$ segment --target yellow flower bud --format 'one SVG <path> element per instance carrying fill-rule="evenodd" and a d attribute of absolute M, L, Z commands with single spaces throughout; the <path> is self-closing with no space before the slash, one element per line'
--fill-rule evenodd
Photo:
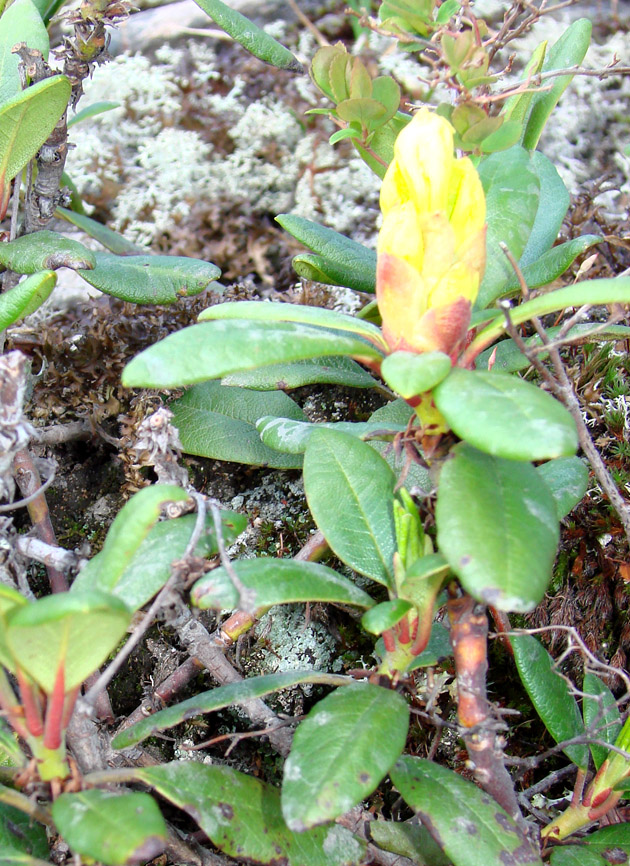
<path fill-rule="evenodd" d="M 448 120 L 423 107 L 395 139 L 395 155 L 383 181 L 380 200 L 384 223 L 379 235 L 376 293 L 383 323 L 383 333 L 392 351 L 399 349 L 418 352 L 438 350 L 447 353 L 455 360 L 466 336 L 472 305 L 477 295 L 485 264 L 485 198 L 478 174 L 468 157 L 456 159 L 453 150 L 453 130 Z"/>

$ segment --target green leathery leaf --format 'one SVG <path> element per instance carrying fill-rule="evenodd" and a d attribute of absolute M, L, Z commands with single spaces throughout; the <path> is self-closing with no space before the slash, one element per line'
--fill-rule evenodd
<path fill-rule="evenodd" d="M 548 285 L 564 273 L 577 257 L 595 245 L 602 242 L 604 238 L 594 235 L 584 235 L 553 247 L 543 254 L 535 261 L 522 268 L 522 276 L 525 282 L 530 289 Z M 520 291 L 520 283 L 514 275 L 505 285 L 502 292 L 503 295 Z"/>
<path fill-rule="evenodd" d="M 306 418 L 298 404 L 282 391 L 266 392 L 222 385 L 219 381 L 210 381 L 194 385 L 179 399 L 169 405 L 173 415 L 172 423 L 177 428 L 184 452 L 209 458 L 277 468 L 300 468 L 302 459 L 280 453 L 262 442 L 255 426 L 260 415 L 271 410 L 298 421 Z"/>
<path fill-rule="evenodd" d="M 87 106 L 69 118 L 67 124 L 68 129 L 77 124 L 106 112 L 108 112 L 121 106 L 122 103 L 110 101 L 98 101 Z"/>
<path fill-rule="evenodd" d="M 569 307 L 579 307 L 586 304 L 601 305 L 616 303 L 630 303 L 630 277 L 621 277 L 589 280 L 542 294 L 515 307 L 511 312 L 510 318 L 514 327 L 532 318 L 563 310 Z M 478 334 L 465 352 L 465 357 L 476 357 L 477 353 L 490 344 L 507 329 L 504 317 L 497 317 Z"/>
<path fill-rule="evenodd" d="M 528 87 L 524 92 L 516 94 L 510 97 L 504 102 L 501 114 L 506 120 L 510 120 L 518 122 L 522 129 L 535 91 Z M 527 81 L 529 76 L 539 73 L 542 69 L 547 46 L 547 41 L 542 41 L 533 52 L 531 57 L 524 70 L 522 77 Z"/>
<path fill-rule="evenodd" d="M 305 71 L 303 66 L 288 49 L 243 15 L 219 0 L 194 0 L 197 4 L 216 24 L 249 52 L 261 60 L 278 68 L 301 74 Z"/>
<path fill-rule="evenodd" d="M 174 333 L 140 353 L 124 369 L 122 379 L 124 386 L 131 387 L 173 388 L 222 377 L 228 374 L 269 365 L 332 355 L 351 356 L 360 360 L 379 361 L 383 356 L 373 345 L 356 336 L 294 322 L 276 321 L 218 320 L 202 322 Z M 272 305 L 256 303 L 262 307 Z"/>
<path fill-rule="evenodd" d="M 267 609 L 275 605 L 315 601 L 339 604 L 355 605 L 364 608 L 370 607 L 375 603 L 364 591 L 332 569 L 317 563 L 264 557 L 233 562 L 231 568 L 245 587 L 254 593 L 254 604 L 257 609 Z M 225 567 L 218 567 L 195 583 L 191 592 L 191 601 L 200 608 L 228 611 L 238 607 L 239 593 Z"/>
<path fill-rule="evenodd" d="M 182 297 L 191 297 L 200 293 L 219 277 L 221 272 L 217 266 L 197 259 L 174 256 L 141 255 L 137 256 L 119 256 L 111 253 L 96 252 L 96 266 L 91 270 L 77 270 L 85 281 L 102 292 L 132 303 L 170 304 Z"/>
<path fill-rule="evenodd" d="M 319 429 L 311 434 L 304 457 L 304 484 L 308 504 L 314 519 L 334 553 L 346 564 L 361 574 L 389 586 L 393 577 L 393 557 L 396 547 L 393 514 L 393 494 L 396 478 L 386 462 L 368 445 L 346 433 L 331 430 Z"/>
<path fill-rule="evenodd" d="M 537 467 L 537 472 L 551 492 L 556 502 L 557 514 L 559 520 L 568 515 L 584 496 L 588 487 L 589 477 L 589 469 L 585 462 L 577 457 L 564 457 L 551 460 Z"/>
<path fill-rule="evenodd" d="M 27 854 L 17 852 L 13 853 L 9 852 L 7 853 L 0 853 L 0 866 L 51 866 L 51 861 L 33 857 Z"/>
<path fill-rule="evenodd" d="M 419 354 L 405 351 L 397 351 L 388 355 L 381 364 L 381 374 L 388 385 L 398 394 L 406 399 L 414 397 L 431 390 L 448 376 L 453 366 L 448 355 L 438 351 Z"/>
<path fill-rule="evenodd" d="M 344 286 L 357 291 L 374 293 L 375 289 L 374 284 L 370 277 L 368 268 L 353 268 L 351 264 L 344 263 L 343 267 L 339 267 L 336 263 L 316 254 L 301 254 L 293 258 L 292 265 L 296 273 L 305 280 L 309 280 L 329 285 Z M 365 275 L 362 270 L 368 271 Z"/>
<path fill-rule="evenodd" d="M 317 703 L 296 730 L 291 751 L 285 763 L 281 798 L 283 815 L 290 829 L 300 832 L 343 815 L 374 791 L 404 749 L 409 725 L 409 709 L 403 697 L 397 692 L 367 683 L 356 683 L 345 688 L 336 690 Z"/>
<path fill-rule="evenodd" d="M 585 845 L 565 845 L 552 849 L 550 861 L 551 866 L 610 866 L 610 861 L 606 860 L 597 853 L 589 850 Z"/>
<path fill-rule="evenodd" d="M 486 269 L 476 302 L 476 308 L 485 308 L 503 293 L 504 287 L 513 274 L 513 270 L 499 245 L 500 241 L 505 243 L 515 259 L 519 260 L 529 237 L 537 213 L 540 191 L 540 182 L 530 154 L 517 144 L 507 150 L 489 155 L 479 162 L 478 171 L 485 192 L 487 213 L 486 258 Z"/>
<path fill-rule="evenodd" d="M 363 861 L 366 847 L 364 842 L 339 825 L 320 828 L 297 834 L 288 829 L 281 812 L 279 791 L 273 786 L 226 766 L 217 766 L 191 762 L 175 762 L 165 765 L 139 769 L 135 773 L 136 777 L 154 788 L 160 795 L 191 816 L 215 846 L 233 858 L 267 864 L 282 863 L 288 866 L 359 866 Z"/>
<path fill-rule="evenodd" d="M 397 477 L 401 472 L 405 472 L 405 484 L 407 488 L 416 487 L 423 491 L 430 492 L 435 486 L 426 467 L 414 462 L 409 465 L 405 454 L 397 456 L 390 443 L 377 440 L 372 440 L 370 444 L 386 461 Z M 379 423 L 383 429 L 397 431 L 406 428 L 414 412 L 407 402 L 400 397 L 378 409 L 370 416 L 369 423 Z"/>
<path fill-rule="evenodd" d="M 362 159 L 379 178 L 383 179 L 388 166 L 394 158 L 394 145 L 398 135 L 412 118 L 399 110 L 390 121 L 375 131 L 370 138 L 369 149 L 364 148 L 358 141 L 354 140 L 353 144 Z M 380 159 L 375 159 L 375 155 Z"/>
<path fill-rule="evenodd" d="M 420 825 L 397 821 L 376 820 L 371 822 L 369 827 L 371 839 L 382 849 L 391 853 L 406 857 L 417 866 L 451 866 L 451 862 L 433 839 L 426 828 Z"/>
<path fill-rule="evenodd" d="M 486 793 L 451 770 L 429 760 L 403 755 L 389 773 L 392 780 L 406 802 L 418 815 L 455 866 L 486 866 L 499 863 L 510 866 L 543 866 L 539 854 L 523 835 L 511 817 Z"/>
<path fill-rule="evenodd" d="M 14 854 L 20 854 L 38 858 L 47 858 L 49 854 L 49 849 L 46 832 L 44 826 L 36 822 L 24 812 L 14 807 L 4 803 L 0 803 L 0 865 L 3 857 L 9 857 Z"/>
<path fill-rule="evenodd" d="M 513 339 L 507 339 L 480 353 L 476 360 L 477 369 L 486 369 L 492 357 L 492 370 L 510 373 L 516 372 L 526 369 L 530 366 L 530 362 L 522 352 Z M 630 339 L 630 327 L 622 325 L 607 325 L 596 322 L 590 323 L 580 323 L 573 326 L 565 333 L 565 340 L 570 340 L 573 345 L 590 342 L 626 340 Z M 541 346 L 542 342 L 538 333 L 524 340 L 526 347 Z M 546 329 L 547 336 L 553 341 L 561 329 L 561 326 Z M 548 352 L 544 350 L 537 353 L 537 358 L 547 358 Z"/>
<path fill-rule="evenodd" d="M 102 572 L 99 566 L 100 552 L 91 561 L 93 567 L 83 569 L 74 582 L 73 587 L 108 591 L 123 600 L 130 610 L 138 610 L 160 590 L 172 574 L 172 564 L 183 557 L 196 523 L 196 515 L 187 515 L 182 517 L 159 522 L 152 526 L 113 585 L 107 578 L 107 572 Z M 246 527 L 247 519 L 245 515 L 221 510 L 221 523 L 225 545 L 231 544 Z M 218 549 L 212 515 L 207 515 L 204 529 L 193 553 L 198 557 L 208 557 L 216 554 Z"/>
<path fill-rule="evenodd" d="M 152 526 L 158 521 L 163 505 L 168 502 L 182 502 L 191 498 L 184 489 L 174 485 L 158 484 L 142 489 L 133 495 L 118 513 L 109 529 L 101 551 L 81 571 L 75 580 L 71 590 L 83 591 L 88 587 L 96 587 L 104 592 L 114 592 L 116 586 L 133 559 Z"/>
<path fill-rule="evenodd" d="M 281 389 L 287 391 L 309 384 L 334 384 L 360 388 L 380 387 L 380 383 L 350 358 L 331 356 L 311 359 L 276 365 L 272 365 L 259 369 L 227 375 L 221 379 L 221 384 L 264 391 Z"/>
<path fill-rule="evenodd" d="M 62 75 L 54 75 L 31 86 L 0 105 L 0 208 L 4 199 L 8 200 L 9 183 L 36 155 L 42 145 L 46 141 L 66 109 L 71 91 L 71 86 L 67 77 Z"/>
<path fill-rule="evenodd" d="M 526 612 L 531 610 L 541 601 L 549 581 L 559 538 L 559 531 L 555 500 L 532 465 L 528 463 L 497 458 L 481 452 L 463 442 L 453 449 L 454 457 L 444 465 L 441 472 L 436 509 L 436 520 L 439 548 L 466 590 L 477 600 L 506 611 Z"/>
<path fill-rule="evenodd" d="M 201 715 L 235 705 L 239 705 L 255 698 L 261 698 L 271 693 L 303 683 L 339 686 L 349 685 L 356 681 L 348 677 L 311 670 L 292 670 L 279 673 L 251 677 L 206 691 L 147 717 L 116 734 L 112 742 L 113 748 L 123 749 L 142 741 L 148 737 Z"/>
<path fill-rule="evenodd" d="M 0 719 L 0 767 L 25 767 L 28 762 L 27 757 L 20 747 L 18 738 L 16 734 L 4 719 Z M 0 825 L 0 844 L 2 844 L 2 829 Z"/>
<path fill-rule="evenodd" d="M 0 110 L 6 102 L 23 91 L 18 67 L 20 60 L 17 54 L 12 53 L 12 48 L 16 43 L 25 42 L 29 49 L 36 49 L 42 53 L 44 60 L 48 60 L 49 48 L 49 40 L 47 31 L 36 5 L 30 0 L 16 0 L 5 9 L 0 18 Z"/>
<path fill-rule="evenodd" d="M 123 866 L 151 861 L 165 850 L 167 839 L 167 826 L 156 802 L 149 794 L 142 792 L 124 793 L 89 789 L 76 793 L 63 793 L 52 804 L 52 813 L 56 826 L 66 841 L 77 854 L 96 859 L 106 866 Z"/>
<path fill-rule="evenodd" d="M 96 240 L 113 253 L 122 256 L 136 255 L 145 253 L 144 249 L 136 245 L 111 229 L 84 214 L 78 213 L 74 210 L 68 210 L 59 206 L 54 214 L 81 229 L 89 236 Z"/>
<path fill-rule="evenodd" d="M 433 622 L 430 637 L 427 645 L 423 652 L 416 656 L 406 668 L 406 672 L 410 672 L 419 668 L 424 667 L 435 666 L 441 661 L 446 658 L 450 658 L 453 654 L 450 638 L 450 632 L 441 622 Z"/>
<path fill-rule="evenodd" d="M 592 672 L 586 671 L 584 678 L 582 691 L 584 692 L 583 705 L 584 724 L 597 738 L 615 746 L 616 739 L 622 727 L 621 718 L 615 697 L 602 680 Z M 593 743 L 590 748 L 596 770 L 598 770 L 606 758 L 612 754 L 603 746 Z"/>
<path fill-rule="evenodd" d="M 537 212 L 527 243 L 519 261 L 519 266 L 523 268 L 536 262 L 540 256 L 551 249 L 558 235 L 570 203 L 570 198 L 567 188 L 553 163 L 541 152 L 537 151 L 531 154 L 532 163 L 540 182 L 540 193 Z"/>
<path fill-rule="evenodd" d="M 583 61 L 590 44 L 593 23 L 585 17 L 573 22 L 549 50 L 542 68 L 543 73 L 578 65 Z M 550 79 L 549 88 L 536 94 L 532 101 L 523 135 L 522 144 L 528 150 L 535 150 L 548 119 L 563 93 L 573 78 L 573 73 Z"/>
<path fill-rule="evenodd" d="M 582 839 L 589 850 L 594 851 L 602 856 L 608 865 L 613 862 L 613 856 L 615 852 L 623 851 L 627 856 L 630 855 L 630 823 L 620 823 L 602 827 Z"/>
<path fill-rule="evenodd" d="M 365 630 L 373 634 L 379 635 L 395 626 L 414 606 L 409 602 L 399 598 L 383 602 L 371 608 L 362 616 L 361 623 Z"/>
<path fill-rule="evenodd" d="M 433 397 L 435 404 L 453 431 L 461 438 L 488 454 L 513 460 L 542 460 L 575 454 L 578 444 L 575 423 L 566 408 L 552 396 L 530 383 L 509 374 L 454 368 L 448 377 L 433 390 Z"/>
<path fill-rule="evenodd" d="M 567 681 L 556 671 L 554 661 L 539 641 L 532 635 L 523 634 L 510 637 L 515 660 L 521 680 L 537 712 L 551 735 L 557 743 L 584 735 L 585 727 L 574 696 Z M 567 746 L 563 751 L 582 771 L 588 769 L 589 755 L 588 745 L 576 744 Z"/>
<path fill-rule="evenodd" d="M 24 606 L 17 606 L 7 613 L 6 643 L 16 663 L 50 695 L 53 691 L 57 672 L 61 667 L 64 672 L 64 687 L 67 692 L 80 685 L 107 657 L 125 633 L 130 621 L 131 615 L 124 603 L 110 595 L 94 591 L 78 592 L 46 596 Z"/>
<path fill-rule="evenodd" d="M 311 435 L 315 430 L 322 429 L 337 430 L 362 439 L 366 439 L 371 435 L 383 434 L 384 429 L 382 424 L 371 422 L 320 422 L 316 423 L 296 421 L 284 417 L 264 416 L 258 420 L 256 427 L 263 443 L 273 449 L 294 454 L 302 454 L 306 449 Z M 388 438 L 392 438 L 396 432 L 404 432 L 404 427 L 399 425 Z"/>
<path fill-rule="evenodd" d="M 291 322 L 348 332 L 371 341 L 386 351 L 387 345 L 382 336 L 379 328 L 368 322 L 363 321 L 352 316 L 323 308 L 294 304 L 272 303 L 262 303 L 258 301 L 244 301 L 240 302 L 228 302 L 211 306 L 202 312 L 198 318 L 199 322 L 211 320 L 248 320 L 258 322 Z"/>
<path fill-rule="evenodd" d="M 93 268 L 97 262 L 94 253 L 79 242 L 53 231 L 43 230 L 24 235 L 8 243 L 0 244 L 0 263 L 6 268 L 21 274 L 34 274 L 39 271 L 52 270 L 62 267 L 77 269 Z"/>
<path fill-rule="evenodd" d="M 52 292 L 57 282 L 57 275 L 53 270 L 34 274 L 21 281 L 18 285 L 0 295 L 0 331 L 27 315 L 31 314 L 45 302 Z"/>

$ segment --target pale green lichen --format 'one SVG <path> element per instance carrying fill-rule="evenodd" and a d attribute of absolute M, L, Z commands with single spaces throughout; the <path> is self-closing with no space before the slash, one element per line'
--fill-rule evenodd
<path fill-rule="evenodd" d="M 195 202 L 235 205 L 251 214 L 274 214 L 290 211 L 362 238 L 373 236 L 380 181 L 347 146 L 338 151 L 322 141 L 321 132 L 305 132 L 303 121 L 290 106 L 308 95 L 309 105 L 318 104 L 319 97 L 307 77 L 289 81 L 283 99 L 270 95 L 251 103 L 243 79 L 234 74 L 226 92 L 212 86 L 219 75 L 212 46 L 192 40 L 183 48 L 164 46 L 157 51 L 155 62 L 139 55 L 122 55 L 96 71 L 93 80 L 87 83 L 83 106 L 103 99 L 120 101 L 121 107 L 72 129 L 73 147 L 68 158 L 68 172 L 82 194 L 93 200 L 113 201 L 113 226 L 136 242 L 148 247 L 188 215 Z M 191 109 L 206 129 L 191 131 L 185 118 Z M 232 147 L 214 146 L 227 135 Z"/>

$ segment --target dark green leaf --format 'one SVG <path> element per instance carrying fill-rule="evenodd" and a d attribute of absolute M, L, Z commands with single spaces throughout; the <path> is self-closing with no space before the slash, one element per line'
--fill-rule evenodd
<path fill-rule="evenodd" d="M 464 442 L 454 448 L 454 458 L 446 462 L 440 475 L 436 514 L 439 548 L 467 591 L 478 600 L 503 610 L 523 612 L 531 610 L 541 601 L 550 579 L 559 536 L 556 504 L 548 488 L 541 481 L 532 464 L 496 458 L 478 451 Z"/>
<path fill-rule="evenodd" d="M 148 793 L 117 793 L 95 789 L 61 794 L 53 803 L 52 814 L 59 831 L 75 852 L 86 857 L 97 859 L 107 866 L 122 866 L 144 863 L 155 858 L 164 851 L 167 839 L 167 827 L 156 802 Z"/>
<path fill-rule="evenodd" d="M 4 103 L 23 92 L 18 66 L 20 61 L 19 55 L 11 52 L 16 43 L 25 42 L 30 50 L 35 49 L 41 52 L 46 61 L 49 57 L 49 40 L 46 28 L 35 4 L 30 0 L 15 0 L 12 4 L 5 7 L 0 18 L 0 110 Z"/>
<path fill-rule="evenodd" d="M 211 306 L 202 312 L 198 317 L 199 321 L 226 319 L 245 319 L 254 322 L 293 322 L 351 333 L 356 336 L 365 338 L 384 350 L 388 350 L 379 328 L 370 323 L 349 315 L 319 307 L 312 307 L 298 304 L 264 303 L 257 301 L 244 301 L 242 302 L 228 302 Z"/>
<path fill-rule="evenodd" d="M 59 594 L 44 597 L 26 605 L 13 607 L 7 614 L 6 642 L 12 655 L 21 668 L 48 694 L 52 694 L 58 670 L 63 667 L 65 691 L 69 691 L 78 686 L 104 661 L 126 632 L 131 616 L 125 605 L 118 599 L 100 592 L 91 591 Z"/>
<path fill-rule="evenodd" d="M 121 235 L 85 215 L 58 206 L 55 214 L 83 230 L 89 236 L 95 239 L 113 253 L 123 256 L 142 254 L 144 250 L 126 239 Z"/>
<path fill-rule="evenodd" d="M 310 670 L 292 670 L 290 671 L 249 678 L 209 690 L 147 717 L 117 734 L 111 743 L 115 749 L 124 749 L 137 743 L 148 737 L 201 715 L 233 705 L 239 705 L 255 698 L 261 698 L 271 693 L 303 683 L 339 686 L 348 685 L 355 682 L 347 677 Z"/>
<path fill-rule="evenodd" d="M 561 403 L 539 388 L 514 376 L 502 373 L 475 371 L 454 368 L 451 374 L 433 390 L 434 402 L 451 428 L 458 436 L 486 453 L 512 460 L 542 460 L 574 454 L 578 446 L 575 424 L 568 411 Z"/>
<path fill-rule="evenodd" d="M 487 794 L 451 770 L 428 760 L 405 756 L 400 758 L 390 773 L 392 780 L 405 800 L 417 813 L 436 841 L 456 866 L 499 866 L 543 866 L 540 857 L 533 845 L 526 840 L 510 816 Z"/>
<path fill-rule="evenodd" d="M 437 351 L 420 354 L 403 351 L 396 351 L 386 357 L 381 366 L 381 374 L 388 385 L 398 394 L 406 399 L 414 397 L 429 391 L 446 378 L 453 366 L 448 355 Z"/>
<path fill-rule="evenodd" d="M 240 862 L 244 860 L 265 864 L 285 864 L 289 866 L 359 866 L 365 855 L 365 844 L 343 827 L 335 825 L 296 834 L 290 831 L 282 817 L 278 789 L 226 766 L 215 766 L 191 762 L 185 763 L 175 762 L 170 764 L 137 770 L 137 776 L 151 786 L 161 795 L 189 814 L 217 847 Z"/>
<path fill-rule="evenodd" d="M 39 308 L 51 294 L 57 282 L 57 276 L 54 270 L 35 274 L 23 280 L 16 286 L 0 295 L 0 332 L 15 322 Z"/>
<path fill-rule="evenodd" d="M 116 108 L 120 107 L 121 103 L 110 101 L 98 101 L 82 109 L 68 119 L 67 126 L 69 128 L 88 119 L 90 119 L 103 113 L 108 112 Z"/>
<path fill-rule="evenodd" d="M 587 846 L 579 845 L 568 845 L 552 849 L 550 860 L 551 866 L 610 866 L 610 862 L 601 857 L 598 853 L 588 850 Z"/>
<path fill-rule="evenodd" d="M 518 145 L 507 150 L 493 154 L 481 160 L 478 169 L 486 197 L 487 214 L 486 269 L 476 302 L 477 308 L 485 308 L 503 293 L 506 284 L 513 274 L 513 270 L 498 243 L 505 243 L 516 260 L 520 259 L 533 226 L 538 207 L 540 182 L 529 153 Z"/>
<path fill-rule="evenodd" d="M 374 603 L 369 595 L 332 569 L 317 563 L 265 557 L 232 562 L 232 568 L 244 586 L 255 593 L 254 604 L 257 609 L 265 609 L 278 604 L 315 601 L 353 605 L 365 608 L 371 607 Z M 239 592 L 224 567 L 215 569 L 195 583 L 191 593 L 191 601 L 200 608 L 229 611 L 238 606 Z"/>
<path fill-rule="evenodd" d="M 451 862 L 432 838 L 425 827 L 398 821 L 375 820 L 369 824 L 370 837 L 381 849 L 411 859 L 416 866 L 450 866 Z"/>
<path fill-rule="evenodd" d="M 492 371 L 511 373 L 520 371 L 528 368 L 531 364 L 512 339 L 506 339 L 481 353 L 477 358 L 476 365 L 478 369 L 486 370 L 492 358 Z M 600 323 L 595 322 L 574 325 L 566 334 L 566 339 L 571 339 L 573 344 L 591 342 L 630 339 L 630 327 L 621 325 L 613 325 L 607 326 Z M 541 338 L 536 334 L 525 340 L 525 344 L 529 347 L 541 345 Z M 560 330 L 560 326 L 547 329 L 547 334 L 552 341 Z M 545 351 L 540 351 L 536 357 L 543 359 L 549 354 Z"/>
<path fill-rule="evenodd" d="M 327 356 L 333 354 L 371 360 L 380 360 L 382 355 L 373 345 L 357 337 L 293 322 L 219 320 L 204 322 L 176 332 L 143 352 L 131 361 L 123 371 L 123 384 L 130 387 L 172 388 L 222 377 L 232 373 L 285 362 Z"/>
<path fill-rule="evenodd" d="M 221 380 L 222 384 L 265 391 L 281 389 L 287 391 L 309 384 L 334 384 L 360 388 L 380 387 L 380 383 L 349 357 L 332 357 L 317 358 L 278 365 L 271 365 L 260 369 L 227 375 Z"/>
<path fill-rule="evenodd" d="M 371 793 L 382 780 L 404 748 L 409 724 L 409 710 L 403 697 L 396 692 L 370 684 L 356 683 L 348 687 L 334 691 L 316 705 L 296 730 L 290 755 L 285 763 L 282 791 L 282 812 L 289 828 L 299 832 L 343 815 Z"/>
<path fill-rule="evenodd" d="M 533 166 L 538 176 L 540 183 L 540 194 L 537 211 L 533 226 L 519 262 L 520 267 L 524 268 L 534 263 L 552 247 L 557 238 L 570 203 L 570 197 L 567 189 L 554 164 L 541 152 L 535 151 L 531 156 Z"/>
<path fill-rule="evenodd" d="M 66 109 L 72 88 L 68 78 L 62 75 L 54 75 L 31 86 L 0 105 L 0 128 L 2 132 L 0 139 L 0 210 L 8 198 L 9 183 L 34 157 L 53 130 Z M 5 15 L 0 20 L 4 21 Z"/>
<path fill-rule="evenodd" d="M 196 259 L 173 256 L 162 256 L 144 255 L 123 257 L 110 253 L 96 252 L 96 265 L 92 271 L 78 270 L 84 280 L 97 289 L 105 293 L 129 302 L 148 304 L 169 304 L 182 297 L 189 297 L 199 294 L 221 275 L 221 271 L 216 265 Z"/>
<path fill-rule="evenodd" d="M 588 670 L 584 676 L 583 689 L 585 696 L 583 700 L 583 711 L 584 723 L 589 732 L 604 742 L 614 745 L 622 726 L 620 713 L 614 696 L 610 690 L 600 678 Z M 604 746 L 592 744 L 590 749 L 596 769 L 599 769 L 604 760 L 611 754 Z M 630 834 L 628 839 L 630 843 Z"/>
<path fill-rule="evenodd" d="M 419 463 L 409 462 L 405 453 L 397 457 L 391 443 L 372 440 L 369 444 L 381 454 L 397 477 L 403 472 L 406 472 L 404 484 L 410 489 L 414 487 L 427 493 L 431 491 L 435 486 L 426 468 Z M 405 429 L 414 411 L 402 398 L 398 398 L 375 411 L 370 417 L 369 422 L 374 423 L 378 422 L 384 430 L 392 429 L 394 430 Z"/>
<path fill-rule="evenodd" d="M 370 422 L 335 422 L 313 423 L 294 421 L 289 419 L 270 416 L 261 417 L 256 426 L 262 441 L 271 448 L 294 454 L 301 454 L 305 451 L 312 432 L 319 429 L 326 429 L 335 430 L 364 439 L 372 435 L 384 433 L 384 428 L 382 424 Z M 403 432 L 405 428 L 400 426 L 391 433 Z"/>
<path fill-rule="evenodd" d="M 258 26 L 240 13 L 219 0 L 195 0 L 202 10 L 214 20 L 216 24 L 249 52 L 263 61 L 281 69 L 285 69 L 292 72 L 303 73 L 304 69 L 301 63 L 294 57 L 292 53 Z"/>
<path fill-rule="evenodd" d="M 0 802 L 0 865 L 2 861 L 2 856 L 7 856 L 13 852 L 41 858 L 48 858 L 49 848 L 45 828 L 40 824 L 35 822 L 25 813 L 18 809 Z"/>
<path fill-rule="evenodd" d="M 66 237 L 56 232 L 45 230 L 28 234 L 18 238 L 11 242 L 0 244 L 0 264 L 18 274 L 33 274 L 37 272 L 65 267 L 76 269 L 93 268 L 97 262 L 94 253 L 78 241 Z"/>
<path fill-rule="evenodd" d="M 173 415 L 173 424 L 178 430 L 183 449 L 187 453 L 209 458 L 277 468 L 299 468 L 302 463 L 301 457 L 296 458 L 279 452 L 263 443 L 254 425 L 260 416 L 271 410 L 297 420 L 305 418 L 304 413 L 294 401 L 281 391 L 268 392 L 225 386 L 216 381 L 209 381 L 193 386 L 179 399 L 170 404 Z"/>
<path fill-rule="evenodd" d="M 592 29 L 592 22 L 586 18 L 581 18 L 571 24 L 565 32 L 549 50 L 543 66 L 543 72 L 577 66 L 581 63 L 589 47 Z M 573 73 L 551 79 L 548 88 L 534 96 L 522 140 L 523 146 L 530 151 L 535 149 L 548 119 L 564 91 L 573 78 Z"/>
<path fill-rule="evenodd" d="M 556 502 L 557 514 L 559 520 L 568 515 L 584 496 L 588 487 L 589 473 L 588 467 L 582 459 L 575 457 L 567 457 L 552 460 L 536 468 L 538 473 L 550 490 Z"/>
<path fill-rule="evenodd" d="M 628 856 L 630 853 L 630 823 L 621 823 L 603 827 L 583 839 L 589 850 L 596 852 L 606 859 L 607 864 L 611 864 L 615 862 L 620 863 L 614 860 L 614 855 L 622 851 Z"/>
<path fill-rule="evenodd" d="M 396 548 L 393 518 L 393 495 L 395 477 L 388 465 L 370 446 L 345 433 L 323 429 L 312 432 L 304 457 L 304 482 L 308 504 L 315 521 L 335 554 L 345 563 L 358 572 L 387 585 L 391 583 L 393 575 L 393 554 Z"/>
<path fill-rule="evenodd" d="M 426 648 L 421 654 L 414 658 L 406 670 L 407 673 L 421 667 L 434 666 L 444 659 L 452 656 L 453 652 L 450 639 L 450 632 L 445 626 L 438 622 L 434 622 L 432 626 L 430 638 Z"/>
<path fill-rule="evenodd" d="M 584 724 L 575 698 L 571 692 L 568 682 L 556 671 L 553 659 L 536 638 L 530 635 L 524 634 L 510 638 L 518 671 L 522 682 L 535 708 L 550 734 L 558 743 L 583 735 L 585 731 Z M 587 745 L 569 745 L 564 750 L 565 754 L 579 767 L 584 770 L 588 768 L 589 750 Z"/>
<path fill-rule="evenodd" d="M 363 628 L 373 634 L 379 635 L 395 626 L 413 607 L 411 603 L 402 599 L 398 598 L 383 602 L 373 607 L 362 617 L 361 621 Z"/>
<path fill-rule="evenodd" d="M 291 214 L 281 214 L 275 219 L 283 228 L 317 255 L 317 261 L 323 275 L 327 276 L 328 280 L 319 280 L 335 285 L 342 285 L 359 291 L 371 293 L 375 292 L 376 268 L 376 255 L 375 251 L 331 229 L 307 219 Z M 295 263 L 301 263 L 302 257 L 298 257 L 293 260 L 294 267 L 300 273 Z M 303 260 L 309 261 L 309 256 Z"/>
<path fill-rule="evenodd" d="M 556 246 L 541 255 L 537 260 L 522 268 L 522 275 L 529 289 L 548 285 L 564 273 L 577 257 L 596 244 L 602 242 L 603 238 L 595 235 L 584 235 Z M 520 290 L 520 283 L 514 275 L 504 287 L 502 294 L 509 294 Z"/>
<path fill-rule="evenodd" d="M 615 303 L 630 304 L 630 277 L 618 277 L 609 279 L 588 280 L 539 295 L 521 304 L 511 311 L 511 323 L 516 326 L 535 317 L 562 310 L 571 307 L 579 307 L 585 304 L 600 305 Z M 477 353 L 489 345 L 506 330 L 505 319 L 497 317 L 479 333 L 464 354 L 464 359 L 468 356 L 476 357 Z"/>
<path fill-rule="evenodd" d="M 150 530 L 159 518 L 162 506 L 169 501 L 183 502 L 190 498 L 184 489 L 172 485 L 162 484 L 144 488 L 136 493 L 121 509 L 110 527 L 101 551 L 83 568 L 73 584 L 72 591 L 98 587 L 101 591 L 113 592 L 127 569 Z"/>
<path fill-rule="evenodd" d="M 187 515 L 180 518 L 162 521 L 153 525 L 113 585 L 108 586 L 108 580 L 99 567 L 100 552 L 90 561 L 95 564 L 89 571 L 83 570 L 74 582 L 73 587 L 79 585 L 86 589 L 104 589 L 121 598 L 129 609 L 138 610 L 160 590 L 172 574 L 172 564 L 183 557 L 196 522 L 196 515 Z M 224 539 L 228 545 L 247 527 L 247 517 L 234 512 L 222 511 L 221 516 Z M 209 514 L 206 519 L 206 527 L 193 553 L 199 557 L 207 557 L 217 553 L 217 548 L 213 518 Z"/>

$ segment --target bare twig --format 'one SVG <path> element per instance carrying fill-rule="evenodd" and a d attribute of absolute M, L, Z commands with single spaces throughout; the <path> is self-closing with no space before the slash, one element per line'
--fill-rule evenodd
<path fill-rule="evenodd" d="M 56 545 L 56 539 L 45 495 L 42 491 L 43 486 L 36 466 L 28 450 L 24 449 L 15 454 L 14 469 L 16 480 L 25 499 L 31 520 L 35 530 L 40 539 L 50 545 Z M 60 571 L 52 566 L 47 566 L 47 572 L 52 592 L 55 593 L 67 591 L 69 586 L 66 576 Z"/>
<path fill-rule="evenodd" d="M 51 566 L 60 571 L 69 571 L 75 568 L 81 560 L 80 556 L 73 552 L 57 546 L 47 544 L 39 539 L 28 536 L 18 536 L 16 539 L 16 548 L 20 554 L 35 560 L 47 566 Z"/>
<path fill-rule="evenodd" d="M 221 562 L 239 596 L 238 602 L 236 606 L 239 610 L 247 613 L 254 614 L 257 609 L 256 600 L 256 591 L 245 586 L 238 576 L 227 554 L 223 537 L 220 509 L 217 502 L 213 500 L 209 500 L 208 504 L 210 508 L 213 518 L 218 549 Z"/>

